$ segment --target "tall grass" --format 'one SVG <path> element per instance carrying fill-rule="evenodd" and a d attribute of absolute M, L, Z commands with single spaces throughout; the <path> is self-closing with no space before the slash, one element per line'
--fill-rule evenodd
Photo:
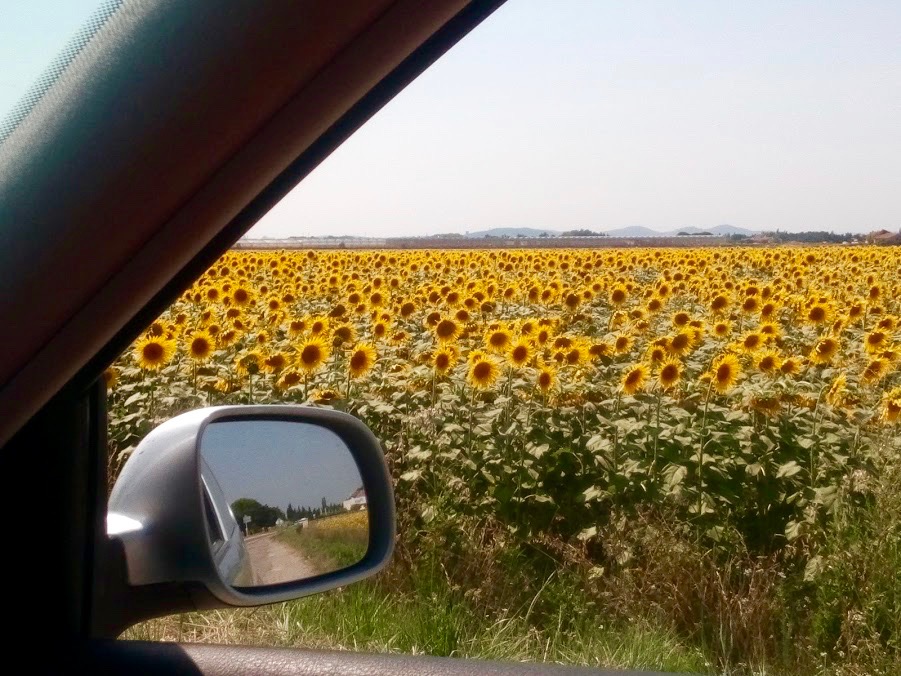
<path fill-rule="evenodd" d="M 528 607 L 502 609 L 490 616 L 466 600 L 463 593 L 437 581 L 417 580 L 408 591 L 391 590 L 377 581 L 367 581 L 318 596 L 262 608 L 193 613 L 141 623 L 126 632 L 123 639 L 240 644 L 418 654 L 471 658 L 589 665 L 610 668 L 651 669 L 682 672 L 702 672 L 710 668 L 699 649 L 690 647 L 671 632 L 641 621 L 625 625 L 609 623 L 588 608 L 563 608 L 539 625 L 530 620 Z"/>

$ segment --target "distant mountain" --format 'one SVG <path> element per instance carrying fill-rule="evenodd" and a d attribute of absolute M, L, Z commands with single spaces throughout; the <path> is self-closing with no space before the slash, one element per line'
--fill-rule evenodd
<path fill-rule="evenodd" d="M 549 236 L 559 236 L 562 232 L 551 230 L 544 230 L 524 227 L 518 228 L 503 227 L 466 233 L 466 237 L 471 238 L 498 237 L 507 237 L 514 238 L 519 236 L 526 237 L 537 237 L 545 233 Z"/>
<path fill-rule="evenodd" d="M 670 236 L 670 234 L 658 231 L 642 226 L 631 226 L 605 231 L 608 236 L 615 237 L 629 238 L 638 237 L 655 237 Z"/>
<path fill-rule="evenodd" d="M 705 233 L 717 236 L 726 236 L 736 234 L 751 236 L 759 233 L 752 230 L 726 224 L 706 228 L 688 226 L 671 230 L 661 231 L 642 226 L 632 226 L 606 231 L 607 235 L 613 237 L 633 238 L 642 237 L 672 237 L 677 236 L 681 233 L 686 233 L 690 235 L 698 235 Z"/>

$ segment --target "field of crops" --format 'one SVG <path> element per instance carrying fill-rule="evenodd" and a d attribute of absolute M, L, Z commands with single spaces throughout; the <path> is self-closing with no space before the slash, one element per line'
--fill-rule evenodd
<path fill-rule="evenodd" d="M 872 502 L 875 482 L 898 461 L 901 414 L 901 282 L 899 249 L 859 247 L 628 250 L 231 252 L 218 261 L 106 372 L 111 401 L 111 468 L 113 473 L 147 430 L 175 413 L 206 404 L 296 402 L 340 408 L 360 416 L 383 442 L 397 485 L 402 550 L 415 551 L 425 532 L 490 524 L 495 542 L 517 541 L 582 570 L 586 593 L 599 590 L 645 556 L 641 542 L 628 534 L 639 520 L 658 519 L 681 539 L 707 551 L 779 558 L 802 584 L 816 585 L 824 570 L 825 543 L 836 519 Z M 844 623 L 822 629 L 827 653 L 849 641 Z"/>

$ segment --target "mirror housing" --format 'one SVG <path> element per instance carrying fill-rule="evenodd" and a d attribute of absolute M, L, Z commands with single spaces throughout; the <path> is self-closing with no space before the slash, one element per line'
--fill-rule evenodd
<path fill-rule="evenodd" d="M 107 518 L 107 535 L 124 556 L 128 587 L 162 590 L 177 584 L 196 597 L 198 590 L 205 590 L 220 603 L 198 598 L 195 607 L 252 606 L 289 600 L 352 583 L 376 573 L 387 564 L 393 551 L 395 532 L 394 502 L 391 481 L 380 444 L 369 429 L 357 418 L 338 411 L 291 405 L 252 405 L 203 408 L 182 414 L 158 426 L 138 445 L 124 467 L 111 493 Z M 369 519 L 368 548 L 362 560 L 346 568 L 296 581 L 258 587 L 233 587 L 220 577 L 209 544 L 201 478 L 200 440 L 210 423 L 237 420 L 302 422 L 328 429 L 340 438 L 355 460 L 366 494 Z"/>

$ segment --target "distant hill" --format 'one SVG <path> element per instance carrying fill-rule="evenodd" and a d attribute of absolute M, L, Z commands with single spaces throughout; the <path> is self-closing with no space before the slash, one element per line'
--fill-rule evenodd
<path fill-rule="evenodd" d="M 496 237 L 507 237 L 514 238 L 519 236 L 526 237 L 540 237 L 544 232 L 548 236 L 560 236 L 561 231 L 534 229 L 536 228 L 517 228 L 504 227 L 478 231 L 466 233 L 466 237 L 473 238 Z"/>
<path fill-rule="evenodd" d="M 658 231 L 642 226 L 631 226 L 605 231 L 608 236 L 615 237 L 629 238 L 638 237 L 653 237 L 670 236 L 670 233 L 666 233 Z M 673 231 L 672 235 L 676 235 L 678 231 Z"/>
<path fill-rule="evenodd" d="M 632 238 L 639 237 L 670 237 L 677 236 L 681 233 L 686 233 L 690 235 L 698 235 L 705 233 L 717 236 L 726 236 L 736 234 L 751 236 L 759 233 L 752 230 L 726 224 L 706 228 L 691 226 L 664 231 L 655 230 L 644 226 L 633 226 L 605 231 L 608 236 L 615 237 Z"/>

